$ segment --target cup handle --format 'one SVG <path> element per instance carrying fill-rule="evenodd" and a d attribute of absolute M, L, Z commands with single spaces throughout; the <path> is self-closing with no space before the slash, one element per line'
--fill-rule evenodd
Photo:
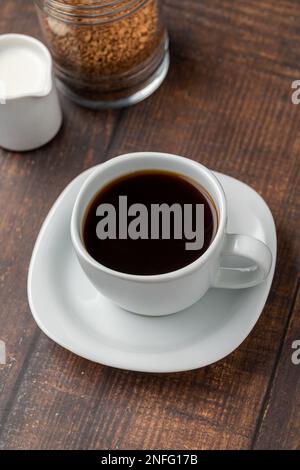
<path fill-rule="evenodd" d="M 237 256 L 248 259 L 252 265 L 246 268 L 240 268 L 221 266 L 219 267 L 213 282 L 213 287 L 222 288 L 238 289 L 243 288 L 252 287 L 260 283 L 266 279 L 270 271 L 272 263 L 272 255 L 270 250 L 265 243 L 247 235 L 233 234 L 226 234 L 226 238 L 223 250 L 221 256 Z"/>

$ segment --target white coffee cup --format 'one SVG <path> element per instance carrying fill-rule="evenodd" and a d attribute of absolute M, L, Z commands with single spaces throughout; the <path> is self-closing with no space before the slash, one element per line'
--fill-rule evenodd
<path fill-rule="evenodd" d="M 97 166 L 84 183 L 77 197 L 74 207 L 71 220 L 71 237 L 77 255 L 82 268 L 93 285 L 105 296 L 126 310 L 143 315 L 156 316 L 169 315 L 188 307 L 200 299 L 210 287 L 236 289 L 255 286 L 265 280 L 270 270 L 272 262 L 272 255 L 269 249 L 263 242 L 244 234 L 230 234 L 226 233 L 227 213 L 227 205 L 224 192 L 218 180 L 211 171 L 202 165 L 189 159 L 173 155 L 160 153 L 143 152 L 124 155 L 115 158 Z M 82 238 L 83 221 L 88 206 L 98 192 L 110 182 L 121 176 L 134 172 L 151 169 L 171 171 L 185 176 L 195 181 L 208 191 L 215 203 L 218 213 L 218 228 L 215 237 L 206 252 L 194 262 L 178 270 L 164 274 L 154 275 L 134 275 L 115 271 L 102 265 L 90 256 L 85 247 Z M 234 268 L 221 266 L 221 262 L 224 255 L 232 257 L 244 257 L 250 261 L 251 269 Z"/>

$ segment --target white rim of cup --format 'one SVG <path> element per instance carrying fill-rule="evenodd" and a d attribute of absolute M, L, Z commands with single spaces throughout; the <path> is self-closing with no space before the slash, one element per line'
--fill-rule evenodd
<path fill-rule="evenodd" d="M 21 34 L 9 33 L 0 35 L 0 47 L 4 45 L 6 41 L 12 41 L 16 40 L 20 43 L 26 44 L 27 43 L 33 45 L 38 48 L 44 56 L 47 61 L 47 68 L 46 83 L 45 90 L 37 93 L 29 93 L 12 95 L 6 97 L 6 102 L 30 97 L 33 98 L 45 97 L 51 92 L 52 86 L 52 69 L 53 63 L 51 55 L 48 49 L 42 42 L 35 38 L 31 36 Z"/>
<path fill-rule="evenodd" d="M 130 281 L 141 282 L 160 282 L 173 280 L 191 273 L 205 264 L 221 240 L 224 233 L 227 217 L 227 209 L 225 193 L 220 183 L 210 170 L 203 165 L 197 162 L 181 156 L 171 154 L 155 152 L 138 152 L 121 155 L 96 166 L 92 173 L 83 184 L 76 198 L 71 217 L 71 236 L 73 244 L 76 249 L 87 262 L 95 268 L 105 272 L 110 275 Z M 127 159 L 137 158 L 143 156 L 158 158 L 165 157 L 175 159 L 179 159 L 185 163 L 193 166 L 204 173 L 207 178 L 212 182 L 217 190 L 219 199 L 217 202 L 218 206 L 218 227 L 217 232 L 211 244 L 202 256 L 198 258 L 193 262 L 177 270 L 162 274 L 152 275 L 138 275 L 120 272 L 107 267 L 98 262 L 89 254 L 84 246 L 81 235 L 78 231 L 77 227 L 82 225 L 82 217 L 79 221 L 79 207 L 82 196 L 88 187 L 98 176 L 103 170 L 103 165 L 107 168 L 117 165 L 119 161 Z M 119 176 L 126 175 L 123 171 Z M 99 190 L 102 190 L 100 185 Z"/>

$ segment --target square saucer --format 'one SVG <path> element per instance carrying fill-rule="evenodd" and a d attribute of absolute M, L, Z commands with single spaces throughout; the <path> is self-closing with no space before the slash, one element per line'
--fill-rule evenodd
<path fill-rule="evenodd" d="M 147 372 L 174 372 L 195 369 L 209 365 L 225 357 L 237 348 L 249 334 L 258 320 L 265 304 L 273 278 L 276 260 L 276 231 L 272 215 L 264 200 L 249 186 L 231 177 L 214 172 L 223 187 L 228 204 L 228 232 L 245 234 L 255 237 L 268 245 L 273 255 L 273 264 L 268 278 L 261 284 L 252 288 L 236 290 L 222 289 L 211 289 L 196 304 L 178 313 L 164 317 L 147 317 L 130 313 L 121 309 L 95 290 L 80 267 L 73 249 L 70 233 L 70 220 L 73 206 L 80 188 L 93 169 L 91 168 L 74 179 L 61 194 L 50 211 L 41 229 L 35 245 L 31 260 L 28 277 L 28 298 L 33 317 L 43 332 L 54 341 L 65 348 L 82 357 L 102 364 L 123 369 Z"/>

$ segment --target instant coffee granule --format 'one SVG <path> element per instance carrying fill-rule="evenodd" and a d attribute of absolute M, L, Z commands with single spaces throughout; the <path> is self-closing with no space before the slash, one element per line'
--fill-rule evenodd
<path fill-rule="evenodd" d="M 157 54 L 156 52 L 163 40 L 165 30 L 159 19 L 158 4 L 157 0 L 134 2 L 141 5 L 132 7 L 132 3 L 127 0 L 121 1 L 114 6 L 105 6 L 105 2 L 89 0 L 60 0 L 60 4 L 73 7 L 99 4 L 103 3 L 103 11 L 101 11 L 101 21 L 97 18 L 86 19 L 80 16 L 80 8 L 72 10 L 73 16 L 69 22 L 61 20 L 58 15 L 48 14 L 41 16 L 44 31 L 58 70 L 62 69 L 65 79 L 75 82 L 79 88 L 82 84 L 86 89 L 90 85 L 92 89 L 96 83 L 105 81 L 102 85 L 107 91 L 111 88 L 120 88 L 126 84 L 126 76 L 134 71 L 138 74 L 146 62 L 151 62 Z M 124 11 L 119 11 L 122 6 Z"/>

